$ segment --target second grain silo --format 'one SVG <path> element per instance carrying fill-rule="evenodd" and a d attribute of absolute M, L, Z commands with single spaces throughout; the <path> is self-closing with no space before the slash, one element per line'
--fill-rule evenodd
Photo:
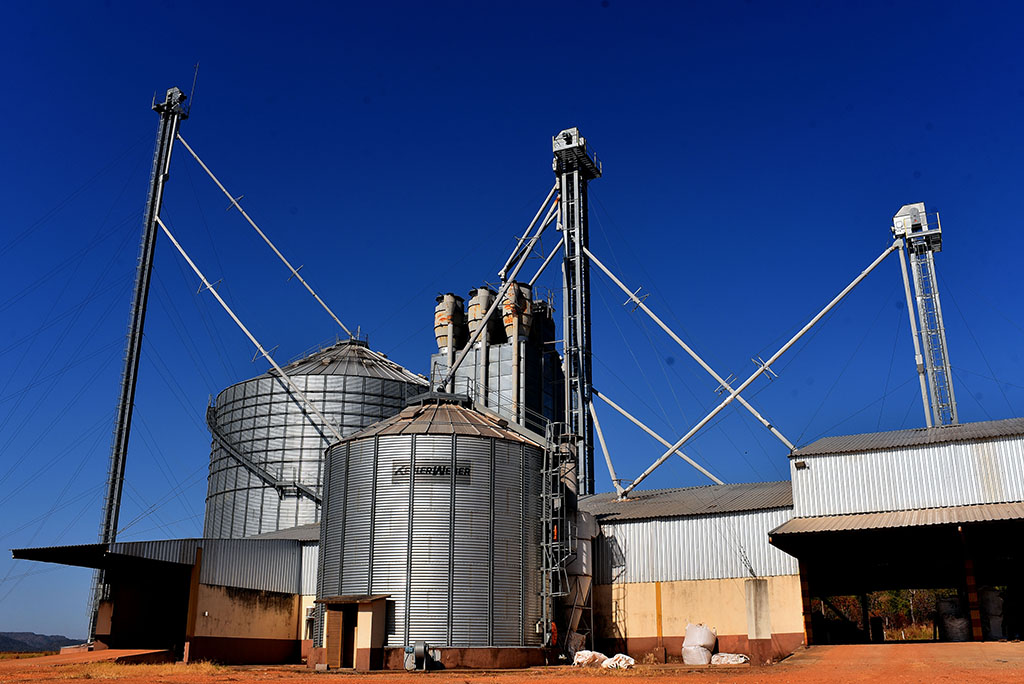
<path fill-rule="evenodd" d="M 322 491 L 323 452 L 332 439 L 329 432 L 311 422 L 309 413 L 272 370 L 260 376 L 232 385 L 221 392 L 207 411 L 207 422 L 213 438 L 204 531 L 206 538 L 237 538 L 319 522 Z M 369 348 L 366 342 L 354 339 L 339 342 L 290 364 L 283 369 L 308 398 L 342 435 L 348 435 L 400 411 L 408 398 L 424 392 L 428 382 Z"/>
<path fill-rule="evenodd" d="M 318 602 L 327 606 L 325 643 L 329 665 L 372 670 L 381 666 L 401 668 L 405 647 L 424 642 L 443 666 L 518 666 L 542 662 L 540 574 L 541 564 L 541 445 L 497 415 L 472 408 L 467 396 L 428 393 L 396 415 L 328 448 L 325 474 L 326 486 L 321 538 Z"/>

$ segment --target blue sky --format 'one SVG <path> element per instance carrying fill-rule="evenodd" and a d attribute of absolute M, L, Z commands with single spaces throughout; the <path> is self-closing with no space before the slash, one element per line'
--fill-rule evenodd
<path fill-rule="evenodd" d="M 0 272 L 0 547 L 87 543 L 96 539 L 140 224 L 157 121 L 149 100 L 174 84 L 188 89 L 195 61 L 202 62 L 194 108 L 181 132 L 349 326 L 359 326 L 373 346 L 417 373 L 428 371 L 434 295 L 490 283 L 552 182 L 550 136 L 577 125 L 604 161 L 606 175 L 592 184 L 592 249 L 723 375 L 749 376 L 755 354 L 766 357 L 890 244 L 889 221 L 901 204 L 922 201 L 942 214 L 945 250 L 936 257 L 961 421 L 1003 418 L 1024 413 L 1019 208 L 1024 83 L 1019 44 L 1020 9 L 1010 3 L 635 3 L 609 2 L 411 4 L 28 3 L 6 8 L 0 49 L 7 68 L 2 124 Z M 265 370 L 246 341 L 160 236 L 122 512 L 123 540 L 201 535 L 210 441 L 201 417 L 210 395 Z M 779 379 L 754 383 L 752 401 L 791 439 L 803 445 L 820 436 L 924 425 L 896 258 L 881 265 L 820 328 L 775 365 Z M 163 213 L 176 235 L 262 342 L 285 362 L 339 331 L 178 147 Z M 670 439 L 684 432 L 718 401 L 713 382 L 600 275 L 594 275 L 594 384 Z M 89 571 L 0 558 L 0 629 L 84 635 Z M 786 450 L 740 409 L 729 409 L 686 450 L 727 482 L 787 478 Z M 620 475 L 635 476 L 662 452 L 659 446 L 606 409 L 600 413 Z M 652 476 L 647 487 L 703 485 L 705 478 L 676 458 Z M 540 284 L 557 292 L 556 268 Z M 599 467 L 599 489 L 611 487 Z"/>

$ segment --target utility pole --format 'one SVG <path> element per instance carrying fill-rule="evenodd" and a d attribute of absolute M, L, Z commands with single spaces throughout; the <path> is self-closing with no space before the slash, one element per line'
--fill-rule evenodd
<path fill-rule="evenodd" d="M 590 287 L 589 259 L 586 254 L 589 244 L 588 211 L 588 182 L 603 175 L 601 162 L 587 147 L 586 141 L 575 127 L 561 132 L 553 138 L 553 168 L 559 180 L 561 223 L 564 240 L 563 281 L 563 344 L 565 387 L 565 418 L 569 432 L 577 437 L 578 470 L 580 495 L 594 493 L 594 438 L 592 421 L 588 409 L 591 398 L 592 381 Z"/>
<path fill-rule="evenodd" d="M 108 545 L 116 542 L 119 513 L 134 404 L 143 334 L 158 226 L 157 222 L 162 204 L 164 186 L 167 180 L 173 144 L 180 122 L 188 116 L 182 105 L 187 97 L 175 87 L 168 90 L 162 103 L 154 102 L 152 108 L 160 117 L 142 233 L 129 323 L 124 354 L 124 361 L 116 420 L 112 437 L 107 485 L 99 536 L 100 544 Z M 101 568 L 94 575 L 90 606 L 89 641 L 94 640 L 99 605 L 106 591 L 105 573 Z"/>

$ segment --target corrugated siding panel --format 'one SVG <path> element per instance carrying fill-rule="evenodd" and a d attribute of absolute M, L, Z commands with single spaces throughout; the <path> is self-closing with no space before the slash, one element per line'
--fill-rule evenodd
<path fill-rule="evenodd" d="M 390 594 L 385 628 L 388 646 L 403 646 L 407 643 L 405 631 L 406 605 L 407 551 L 409 539 L 409 488 L 407 483 L 392 483 L 393 461 L 407 462 L 410 453 L 412 438 L 408 436 L 388 436 L 379 438 L 378 452 L 377 497 L 373 541 L 373 572 L 371 594 Z"/>
<path fill-rule="evenodd" d="M 1024 501 L 1024 439 L 1017 437 L 895 449 L 863 453 L 820 455 L 801 458 L 809 467 L 797 470 L 791 462 L 795 516 L 804 517 Z"/>
<path fill-rule="evenodd" d="M 182 539 L 180 540 L 142 541 L 134 542 L 119 542 L 111 545 L 111 553 L 168 562 L 192 565 L 195 561 L 195 551 L 201 544 L 201 540 L 191 539 Z"/>
<path fill-rule="evenodd" d="M 374 445 L 373 439 L 348 444 L 348 468 L 347 503 L 343 514 L 333 512 L 334 506 L 328 516 L 336 516 L 336 522 L 340 525 L 344 514 L 345 533 L 341 548 L 342 560 L 341 582 L 338 593 L 342 595 L 366 594 L 369 589 L 369 566 L 371 535 L 371 505 L 373 489 Z M 335 524 L 334 520 L 328 517 L 328 524 Z M 339 450 L 338 455 L 344 457 L 345 451 Z"/>
<path fill-rule="evenodd" d="M 316 595 L 317 591 L 318 568 L 319 562 L 319 550 L 320 546 L 318 542 L 306 542 L 301 544 L 301 566 L 300 591 L 302 595 Z"/>
<path fill-rule="evenodd" d="M 768 532 L 789 520 L 792 515 L 792 509 L 771 510 L 710 516 L 699 516 L 601 525 L 602 532 L 595 544 L 595 581 L 599 584 L 714 579 L 751 576 L 741 556 L 744 551 L 758 577 L 797 574 L 797 560 L 768 543 Z"/>
<path fill-rule="evenodd" d="M 204 540 L 199 582 L 206 584 L 296 594 L 300 592 L 301 556 L 300 544 L 293 540 L 258 540 L 244 539 L 240 540 Z"/>
<path fill-rule="evenodd" d="M 523 508 L 522 445 L 496 440 L 495 446 L 493 496 L 494 500 L 494 537 L 493 592 L 494 614 L 493 625 L 494 643 L 504 645 L 519 645 L 523 637 L 524 629 L 522 610 L 524 561 L 523 534 Z"/>
<path fill-rule="evenodd" d="M 492 440 L 462 437 L 458 440 L 459 457 L 469 461 L 472 470 L 469 484 L 457 485 L 455 496 L 455 529 L 458 541 L 454 548 L 453 579 L 460 596 L 473 596 L 476 600 L 459 600 L 452 603 L 453 643 L 460 646 L 488 646 L 488 623 L 490 611 L 489 589 L 490 547 L 490 506 L 480 504 L 489 501 L 491 487 L 490 456 Z"/>
<path fill-rule="evenodd" d="M 448 643 L 448 618 L 450 606 L 449 581 L 451 486 L 450 478 L 413 477 L 413 531 L 410 554 L 409 632 L 407 643 L 424 640 L 430 643 Z M 441 436 L 420 435 L 415 438 L 415 465 L 442 463 L 454 465 L 453 435 Z"/>

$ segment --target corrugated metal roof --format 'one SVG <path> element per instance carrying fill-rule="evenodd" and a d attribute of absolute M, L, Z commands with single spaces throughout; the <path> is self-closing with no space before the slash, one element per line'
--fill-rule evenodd
<path fill-rule="evenodd" d="M 303 541 L 315 541 L 319 542 L 320 534 L 320 523 L 317 522 L 269 532 L 249 536 L 248 539 L 279 539 Z"/>
<path fill-rule="evenodd" d="M 703 515 L 791 507 L 793 502 L 790 481 L 760 482 L 759 483 L 712 485 L 687 488 L 632 491 L 625 500 L 618 500 L 616 493 L 604 493 L 581 498 L 579 508 L 596 516 L 602 523 L 606 522 Z"/>
<path fill-rule="evenodd" d="M 768 533 L 774 535 L 911 527 L 948 524 L 957 524 L 1024 519 L 1024 502 L 989 504 L 856 514 L 794 518 Z"/>
<path fill-rule="evenodd" d="M 329 347 L 287 365 L 283 368 L 289 376 L 298 375 L 338 375 L 371 377 L 413 383 L 428 387 L 428 381 L 390 360 L 383 354 L 369 348 L 367 342 L 352 339 L 341 341 Z M 270 370 L 264 376 L 277 376 L 276 371 Z"/>
<path fill-rule="evenodd" d="M 434 396 L 424 399 L 422 404 L 408 406 L 397 415 L 379 422 L 345 439 L 344 442 L 374 436 L 397 435 L 463 435 L 495 438 L 531 444 L 537 444 L 508 428 L 508 422 L 498 417 L 482 413 L 464 405 L 466 398 L 454 394 L 447 397 Z"/>
<path fill-rule="evenodd" d="M 825 437 L 807 446 L 796 449 L 790 458 L 816 455 L 873 451 L 904 447 L 989 439 L 1024 435 L 1024 418 L 1012 418 L 1010 419 L 959 424 L 950 426 L 923 428 L 842 436 Z"/>

